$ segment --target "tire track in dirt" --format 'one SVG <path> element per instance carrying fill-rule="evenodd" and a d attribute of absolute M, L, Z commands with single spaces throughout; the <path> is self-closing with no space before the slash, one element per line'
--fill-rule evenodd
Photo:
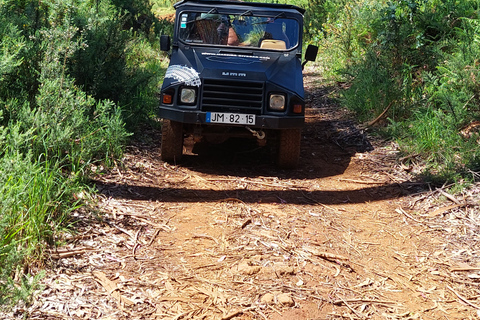
<path fill-rule="evenodd" d="M 79 231 L 52 261 L 41 292 L 32 307 L 18 307 L 12 317 L 26 316 L 32 319 L 349 319 L 473 319 L 477 316 L 476 303 L 472 296 L 465 296 L 465 283 L 454 282 L 450 273 L 452 262 L 445 257 L 444 226 L 414 217 L 411 210 L 415 194 L 423 190 L 396 162 L 397 155 L 394 146 L 368 137 L 326 94 L 331 88 L 313 88 L 317 77 L 307 74 L 308 107 L 300 167 L 295 171 L 276 170 L 270 151 L 241 142 L 211 149 L 207 155 L 188 154 L 180 165 L 172 166 L 159 160 L 160 131 L 149 130 L 127 151 L 122 167 L 94 178 L 100 193 L 95 210 L 84 209 L 76 213 Z"/>

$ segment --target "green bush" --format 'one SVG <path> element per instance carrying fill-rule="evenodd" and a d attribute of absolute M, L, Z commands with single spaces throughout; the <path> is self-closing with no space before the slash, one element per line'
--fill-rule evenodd
<path fill-rule="evenodd" d="M 20 31 L 13 25 L 4 21 L 0 26 L 0 83 L 4 81 L 4 76 L 12 71 L 14 68 L 19 66 L 22 62 L 22 60 L 18 58 L 20 52 L 24 45 L 24 41 Z"/>
<path fill-rule="evenodd" d="M 111 100 L 122 107 L 123 115 L 129 129 L 134 130 L 140 124 L 148 121 L 155 112 L 157 105 L 157 95 L 158 87 L 162 80 L 162 57 L 158 52 L 158 29 L 167 30 L 166 25 L 171 26 L 171 23 L 160 22 L 149 13 L 146 4 L 142 2 L 116 1 L 121 7 L 112 5 L 109 1 L 104 0 L 98 2 L 95 9 L 87 7 L 79 9 L 82 19 L 78 24 L 82 44 L 68 61 L 70 74 L 75 79 L 75 83 L 90 95 L 100 100 L 105 99 Z M 138 29 L 126 27 L 143 17 L 149 21 L 148 28 L 145 26 Z M 130 13 L 122 14 L 126 9 Z"/>
<path fill-rule="evenodd" d="M 32 131 L 22 132 L 18 124 L 1 130 L 1 150 L 3 155 L 0 159 L 0 285 L 0 309 L 6 305 L 10 305 L 21 299 L 28 303 L 30 295 L 35 287 L 33 280 L 38 280 L 39 276 L 33 277 L 28 274 L 28 263 L 42 256 L 43 250 L 46 246 L 54 244 L 54 235 L 58 227 L 68 220 L 69 213 L 76 208 L 77 204 L 72 203 L 72 194 L 81 189 L 78 184 L 65 178 L 55 163 L 47 161 L 35 161 L 31 154 L 23 154 L 18 151 L 17 146 L 23 146 L 34 138 Z"/>
<path fill-rule="evenodd" d="M 427 106 L 416 111 L 417 118 L 413 122 L 408 133 L 408 139 L 416 142 L 405 144 L 410 148 L 417 152 L 429 157 L 427 173 L 441 180 L 459 180 L 465 177 L 472 178 L 470 172 L 480 170 L 480 143 L 478 131 L 462 132 L 462 129 L 480 119 L 480 100 L 478 93 L 480 88 L 478 62 L 480 58 L 479 32 L 480 24 L 478 20 L 464 18 L 462 23 L 463 27 L 458 29 L 455 39 L 451 40 L 449 47 L 453 48 L 451 54 L 445 56 L 445 61 L 437 67 L 436 77 L 426 82 L 425 88 L 430 98 Z"/>
<path fill-rule="evenodd" d="M 478 73 L 479 49 L 479 4 L 475 1 L 431 1 L 409 0 L 405 1 L 394 1 L 384 4 L 372 1 L 350 3 L 356 7 L 353 11 L 345 6 L 336 16 L 336 20 L 323 25 L 325 30 L 334 30 L 329 34 L 324 32 L 324 42 L 331 46 L 321 53 L 342 59 L 344 67 L 337 70 L 337 79 L 347 82 L 347 88 L 341 94 L 343 104 L 357 113 L 361 121 L 371 121 L 387 109 L 386 133 L 398 140 L 404 152 L 418 154 L 424 161 L 425 174 L 437 181 L 457 181 L 464 178 L 471 179 L 471 171 L 479 170 L 479 150 L 475 132 L 470 139 L 461 134 L 462 129 L 480 118 Z M 350 23 L 345 23 L 345 17 L 352 17 Z M 356 14 L 351 15 L 348 10 Z"/>
<path fill-rule="evenodd" d="M 0 220 L 0 308 L 21 299 L 27 302 L 39 276 L 29 276 L 28 267 L 33 260 L 42 258 L 44 248 L 54 245 L 60 229 L 70 226 L 70 213 L 81 205 L 73 195 L 83 188 L 92 163 L 99 162 L 109 165 L 121 156 L 129 134 L 126 130 L 147 121 L 154 115 L 158 87 L 163 71 L 163 58 L 156 49 L 158 45 L 154 31 L 158 27 L 147 2 L 98 0 L 94 2 L 76 0 L 68 2 L 56 0 L 38 1 L 0 0 Z"/>
<path fill-rule="evenodd" d="M 347 79 L 349 74 L 354 74 L 350 80 L 350 88 L 342 93 L 341 101 L 358 115 L 359 121 L 364 122 L 368 120 L 372 120 L 372 115 L 378 115 L 382 113 L 384 107 L 393 102 L 400 94 L 400 89 L 395 86 L 395 80 L 391 75 L 389 62 L 372 52 L 368 52 L 365 57 L 363 63 L 357 64 L 348 70 Z"/>
<path fill-rule="evenodd" d="M 46 159 L 54 159 L 62 164 L 71 164 L 78 167 L 79 163 L 87 163 L 92 159 L 103 159 L 120 156 L 127 134 L 124 128 L 119 108 L 109 101 L 97 101 L 77 88 L 70 77 L 66 72 L 66 61 L 76 50 L 78 43 L 72 40 L 76 32 L 74 27 L 51 29 L 42 33 L 44 37 L 44 60 L 40 63 L 41 71 L 39 79 L 39 89 L 34 105 L 25 105 L 22 109 L 17 120 L 22 124 L 23 130 L 34 129 L 34 138 L 26 148 L 32 151 L 35 157 L 44 155 Z"/>

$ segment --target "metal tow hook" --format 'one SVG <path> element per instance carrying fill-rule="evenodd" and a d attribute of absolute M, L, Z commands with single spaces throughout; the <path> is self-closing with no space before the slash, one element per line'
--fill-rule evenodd
<path fill-rule="evenodd" d="M 265 132 L 261 131 L 263 130 L 257 131 L 252 129 L 247 126 L 245 128 L 253 134 L 253 136 L 260 140 L 264 139 L 265 137 Z"/>

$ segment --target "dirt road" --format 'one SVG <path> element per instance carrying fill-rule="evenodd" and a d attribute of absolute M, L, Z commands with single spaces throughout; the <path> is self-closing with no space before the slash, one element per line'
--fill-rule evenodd
<path fill-rule="evenodd" d="M 29 308 L 17 308 L 14 316 L 37 319 L 478 319 L 480 305 L 478 244 L 478 212 L 474 192 L 453 197 L 445 189 L 433 190 L 412 180 L 413 167 L 407 167 L 398 162 L 395 146 L 369 137 L 327 96 L 332 88 L 322 87 L 312 69 L 306 76 L 308 108 L 300 166 L 294 171 L 276 170 L 269 152 L 244 143 L 215 148 L 209 155 L 188 155 L 181 164 L 174 166 L 159 161 L 159 131 L 152 130 L 139 137 L 126 154 L 123 167 L 94 178 L 101 194 L 95 201 L 98 206 L 77 212 L 79 233 L 68 240 L 68 244 L 53 254 L 44 288 Z"/>

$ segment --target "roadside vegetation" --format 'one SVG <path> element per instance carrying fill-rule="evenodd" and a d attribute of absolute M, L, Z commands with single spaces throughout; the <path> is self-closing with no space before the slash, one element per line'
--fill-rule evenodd
<path fill-rule="evenodd" d="M 464 184 L 478 180 L 480 165 L 480 81 L 480 3 L 475 0 L 405 0 L 399 1 L 347 0 L 309 0 L 306 29 L 308 41 L 320 45 L 319 67 L 327 80 L 340 82 L 343 88 L 338 94 L 340 103 L 356 113 L 360 122 L 373 125 L 375 121 L 376 132 L 398 143 L 406 165 L 412 164 L 423 169 L 419 173 L 428 180 L 438 184 L 449 183 Z"/>
<path fill-rule="evenodd" d="M 45 249 L 59 245 L 61 230 L 71 230 L 75 222 L 71 213 L 88 202 L 88 176 L 114 164 L 120 157 L 130 135 L 141 125 L 154 125 L 158 90 L 166 64 L 158 45 L 159 34 L 172 34 L 172 20 L 161 16 L 171 17 L 173 3 L 168 0 L 82 0 L 64 1 L 0 0 L 0 309 L 21 301 L 28 302 L 39 278 Z M 336 95 L 342 105 L 354 111 L 361 122 L 375 126 L 375 132 L 398 143 L 407 165 L 410 161 L 424 169 L 421 174 L 436 183 L 454 182 L 458 184 L 476 181 L 480 167 L 480 43 L 479 2 L 475 0 L 406 0 L 389 2 L 369 0 L 292 0 L 286 2 L 306 8 L 304 42 L 320 46 L 317 67 L 328 82 L 343 84 Z"/>
<path fill-rule="evenodd" d="M 45 250 L 59 244 L 61 231 L 72 228 L 74 222 L 71 212 L 86 204 L 87 178 L 92 172 L 112 165 L 121 155 L 128 138 L 138 125 L 148 123 L 155 115 L 157 89 L 164 69 L 157 45 L 158 34 L 168 25 L 155 18 L 148 1 L 128 0 L 65 1 L 55 0 L 38 1 L 0 0 L 0 306 L 6 307 L 20 300 L 27 301 L 35 287 Z"/>

